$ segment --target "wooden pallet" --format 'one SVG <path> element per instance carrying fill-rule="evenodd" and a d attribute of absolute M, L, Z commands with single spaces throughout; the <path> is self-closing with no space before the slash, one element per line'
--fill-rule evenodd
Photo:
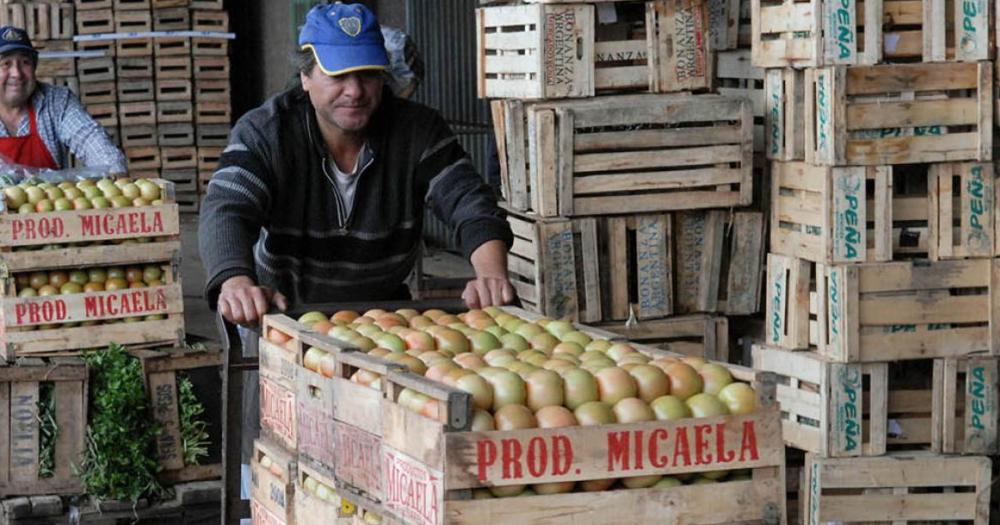
<path fill-rule="evenodd" d="M 805 160 L 813 164 L 830 165 L 875 165 L 972 160 L 985 161 L 992 158 L 993 74 L 991 62 L 973 63 L 919 64 L 837 67 L 806 70 L 805 139 Z"/>
<path fill-rule="evenodd" d="M 84 452 L 88 402 L 87 391 L 88 382 L 86 365 L 78 359 L 66 358 L 55 358 L 45 361 L 38 359 L 24 359 L 15 366 L 0 366 L 0 432 L 4 446 L 0 454 L 0 496 L 52 494 L 81 494 L 84 489 L 74 470 Z M 39 472 L 41 447 L 41 431 L 39 423 L 39 404 L 43 388 L 51 388 L 55 410 L 53 416 L 58 430 L 55 439 L 51 476 L 44 476 Z"/>
<path fill-rule="evenodd" d="M 804 71 L 792 69 L 774 69 L 767 71 L 764 86 L 765 114 L 765 151 L 768 159 L 788 161 L 804 159 L 804 142 L 805 136 L 802 130 L 804 126 L 805 84 Z"/>
<path fill-rule="evenodd" d="M 674 317 L 637 322 L 632 324 L 624 323 L 599 323 L 594 326 L 619 334 L 627 340 L 688 356 L 696 356 L 715 361 L 732 362 L 729 341 L 729 325 L 727 317 L 711 314 L 697 314 L 686 316 Z"/>
<path fill-rule="evenodd" d="M 698 486 L 657 489 L 606 491 L 599 495 L 575 493 L 533 497 L 514 507 L 505 499 L 472 500 L 460 489 L 593 479 L 622 474 L 621 457 L 612 455 L 609 440 L 630 439 L 634 433 L 667 430 L 666 440 L 659 443 L 672 451 L 671 438 L 689 432 L 695 420 L 663 421 L 607 427 L 570 427 L 558 431 L 530 430 L 478 433 L 465 431 L 471 401 L 466 393 L 424 379 L 357 352 L 340 352 L 337 356 L 335 425 L 337 447 L 356 452 L 337 455 L 336 473 L 340 496 L 399 523 L 453 524 L 464 523 L 542 523 L 580 514 L 593 524 L 646 523 L 706 523 L 784 521 L 784 447 L 780 444 L 777 407 L 769 400 L 767 383 L 757 383 L 762 410 L 753 414 L 697 420 L 699 424 L 722 425 L 723 443 L 754 427 L 758 452 L 754 461 L 747 456 L 722 465 L 723 457 L 703 458 L 700 466 L 676 458 L 656 466 L 643 462 L 628 465 L 630 475 L 665 474 L 746 467 L 754 469 L 750 481 L 724 481 L 710 486 L 711 493 Z M 574 452 L 565 469 L 526 467 L 511 457 L 504 472 L 499 456 L 501 441 L 526 450 L 556 435 Z M 439 420 L 412 413 L 395 402 L 402 388 L 409 388 L 439 401 Z M 360 368 L 381 374 L 384 392 L 351 382 L 348 377 Z M 423 496 L 408 498 L 402 495 L 417 491 Z M 370 475 L 381 470 L 382 476 Z"/>
<path fill-rule="evenodd" d="M 223 355 L 216 348 L 205 351 L 190 351 L 182 349 L 160 350 L 136 350 L 131 353 L 141 360 L 146 390 L 150 405 L 150 416 L 161 428 L 161 433 L 157 439 L 158 458 L 163 468 L 158 477 L 169 484 L 221 478 L 222 473 L 222 463 L 203 465 L 190 465 L 185 463 L 182 444 L 180 410 L 177 373 L 191 373 L 197 370 L 220 370 Z M 218 421 L 219 414 L 203 414 L 203 420 L 209 422 Z"/>
<path fill-rule="evenodd" d="M 508 219 L 516 237 L 508 258 L 509 272 L 518 296 L 526 308 L 555 317 L 571 316 L 583 322 L 661 318 L 669 315 L 695 312 L 752 313 L 758 311 L 762 270 L 764 220 L 761 214 L 753 212 L 740 213 L 730 216 L 720 211 L 695 211 L 670 214 L 650 214 L 616 217 L 548 220 L 510 212 Z"/>
<path fill-rule="evenodd" d="M 834 459 L 808 454 L 806 460 L 805 518 L 808 523 L 846 522 L 851 523 L 891 522 L 904 523 L 962 521 L 985 525 L 989 522 L 990 474 L 991 462 L 988 457 L 975 456 L 963 457 L 941 456 L 928 453 L 898 453 L 883 457 L 848 458 Z"/>
<path fill-rule="evenodd" d="M 1000 259 L 969 259 L 932 262 L 899 262 L 838 266 L 817 265 L 818 290 L 810 305 L 817 319 L 817 328 L 809 333 L 821 354 L 837 362 L 864 362 L 941 357 L 959 357 L 978 352 L 996 352 L 999 347 L 995 316 L 1000 315 L 1000 295 L 996 294 L 994 283 L 1000 282 Z"/>
<path fill-rule="evenodd" d="M 477 9 L 478 91 L 480 98 L 518 98 L 531 99 L 593 96 L 600 91 L 638 90 L 660 92 L 711 88 L 712 63 L 705 47 L 704 29 L 707 25 L 707 10 L 702 2 L 658 1 L 647 3 L 645 19 L 619 25 L 619 31 L 609 31 L 596 23 L 595 8 L 591 5 L 537 5 L 488 7 Z"/>
<path fill-rule="evenodd" d="M 744 98 L 750 101 L 754 123 L 753 128 L 753 152 L 761 152 L 765 150 L 765 97 L 764 87 L 765 71 L 752 65 L 748 48 L 729 51 L 719 52 L 715 55 L 716 63 L 716 92 L 721 95 L 733 98 Z"/>
<path fill-rule="evenodd" d="M 124 152 L 128 163 L 129 171 L 132 173 L 139 171 L 150 171 L 159 170 L 161 165 L 160 150 L 156 147 L 140 147 L 136 148 L 127 148 Z"/>
<path fill-rule="evenodd" d="M 585 216 L 749 205 L 752 198 L 753 121 L 748 101 L 719 96 L 631 95 L 587 100 L 526 103 L 514 100 L 496 101 L 493 106 L 504 196 L 514 210 L 531 211 L 544 217 Z"/>
<path fill-rule="evenodd" d="M 18 357 L 58 354 L 73 354 L 80 350 L 104 346 L 111 342 L 129 346 L 158 346 L 174 344 L 184 340 L 183 298 L 175 260 L 164 263 L 164 284 L 160 286 L 131 289 L 52 296 L 18 297 L 18 290 L 13 276 L 5 281 L 2 302 L 4 322 L 0 335 L 0 358 L 11 361 Z"/>
<path fill-rule="evenodd" d="M 963 3 L 952 0 L 924 0 L 920 2 L 908 2 L 904 0 L 884 0 L 876 2 L 839 1 L 754 0 L 752 5 L 754 64 L 760 67 L 774 68 L 791 67 L 815 67 L 856 64 L 875 64 L 887 61 L 914 60 L 928 62 L 957 61 L 973 62 L 993 58 L 993 46 L 990 33 L 991 7 L 989 2 Z M 954 26 L 948 27 L 949 19 Z"/>
<path fill-rule="evenodd" d="M 297 463 L 294 456 L 280 446 L 266 439 L 256 439 L 250 463 L 251 473 L 251 491 L 253 523 L 268 524 L 276 523 L 294 524 L 294 507 L 295 484 L 297 476 Z M 265 457 L 270 458 L 275 467 L 265 468 L 259 462 Z"/>

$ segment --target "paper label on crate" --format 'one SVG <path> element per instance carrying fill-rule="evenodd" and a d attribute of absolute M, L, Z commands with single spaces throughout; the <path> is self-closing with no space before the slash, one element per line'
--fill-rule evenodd
<path fill-rule="evenodd" d="M 969 365 L 966 380 L 965 437 L 962 453 L 991 454 L 996 452 L 997 444 L 997 414 L 998 408 L 997 361 L 993 359 L 971 359 Z"/>
<path fill-rule="evenodd" d="M 436 525 L 443 522 L 444 491 L 443 474 L 430 469 L 423 464 L 386 446 L 383 450 L 383 475 L 385 482 L 383 505 L 388 512 L 410 523 L 422 525 Z"/>
<path fill-rule="evenodd" d="M 830 364 L 830 372 L 832 381 L 831 398 L 833 412 L 833 427 L 831 431 L 831 452 L 841 456 L 853 456 L 860 455 L 862 442 L 863 384 L 862 371 L 858 364 Z"/>
<path fill-rule="evenodd" d="M 555 482 L 659 474 L 676 474 L 723 469 L 753 468 L 772 464 L 780 459 L 783 449 L 774 437 L 780 433 L 780 422 L 776 411 L 738 416 L 722 416 L 695 420 L 647 422 L 624 425 L 521 430 L 505 432 L 466 432 L 445 434 L 446 447 L 449 452 L 448 472 L 449 488 L 461 488 Z"/>
<path fill-rule="evenodd" d="M 300 399 L 298 403 L 297 423 L 298 427 L 297 435 L 299 452 L 327 466 L 333 466 L 335 462 L 335 455 L 333 421 L 333 415 L 318 408 L 315 403 Z"/>
<path fill-rule="evenodd" d="M 767 134 L 767 147 L 770 158 L 780 158 L 782 154 L 784 138 L 783 127 L 784 114 L 782 101 L 783 89 L 783 72 L 777 69 L 768 70 L 766 74 L 765 99 L 766 106 L 765 115 Z"/>
<path fill-rule="evenodd" d="M 958 32 L 957 38 L 958 45 L 955 51 L 957 58 L 967 60 L 981 60 L 989 58 L 989 4 L 984 0 L 964 0 L 955 3 L 956 18 L 961 18 L 961 23 L 955 25 Z"/>
<path fill-rule="evenodd" d="M 965 236 L 965 243 L 970 255 L 990 256 L 993 252 L 993 219 L 994 201 L 993 176 L 991 171 L 984 171 L 984 165 L 976 163 L 968 167 L 968 171 L 962 177 L 964 184 L 963 193 L 962 213 L 966 216 L 963 222 L 963 232 Z"/>
<path fill-rule="evenodd" d="M 544 17 L 544 38 L 543 47 L 544 51 L 543 64 L 546 93 L 552 96 L 568 96 L 574 94 L 575 85 L 578 80 L 581 61 L 578 55 L 578 39 L 584 30 L 581 26 L 581 21 L 577 19 L 577 11 L 574 7 L 566 8 L 553 8 L 546 9 Z"/>
<path fill-rule="evenodd" d="M 833 175 L 833 238 L 834 258 L 835 262 L 852 262 L 863 261 L 866 257 L 866 229 L 865 168 L 835 168 Z"/>
<path fill-rule="evenodd" d="M 70 242 L 80 242 L 171 235 L 178 234 L 179 226 L 176 206 L 153 206 L 134 208 L 124 208 L 109 210 L 82 210 L 29 214 L 0 214 L 0 243 L 9 246 L 26 246 Z"/>
<path fill-rule="evenodd" d="M 686 7 L 679 7 L 674 15 L 674 33 L 675 73 L 678 83 L 686 86 L 685 82 L 699 81 L 706 76 L 707 56 L 705 28 L 706 23 L 704 5 L 700 3 Z"/>
<path fill-rule="evenodd" d="M 265 508 L 255 497 L 251 501 L 251 517 L 253 525 L 286 525 L 285 522 Z"/>
<path fill-rule="evenodd" d="M 380 499 L 383 491 L 382 478 L 382 441 L 380 437 L 370 434 L 348 424 L 336 422 L 334 427 L 335 431 L 335 471 L 338 477 L 344 479 L 350 484 Z"/>
<path fill-rule="evenodd" d="M 833 0 L 823 3 L 825 12 L 823 18 L 825 25 L 823 29 L 824 55 L 827 64 L 849 64 L 854 62 L 856 47 L 856 9 L 854 0 Z"/>
<path fill-rule="evenodd" d="M 296 407 L 294 393 L 262 375 L 260 379 L 260 395 L 261 427 L 273 432 L 275 436 L 279 438 L 290 448 L 294 449 L 296 444 L 295 411 Z"/>
<path fill-rule="evenodd" d="M 178 313 L 181 308 L 181 293 L 179 285 L 170 285 L 145 288 L 51 296 L 21 297 L 6 299 L 3 304 L 4 324 L 6 328 L 91 321 L 134 317 L 161 314 Z"/>

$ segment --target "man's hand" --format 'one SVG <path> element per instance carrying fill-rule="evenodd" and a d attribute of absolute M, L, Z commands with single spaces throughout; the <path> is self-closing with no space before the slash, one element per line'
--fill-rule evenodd
<path fill-rule="evenodd" d="M 269 305 L 273 302 L 278 309 L 284 311 L 288 308 L 287 300 L 282 294 L 265 287 L 258 286 L 252 279 L 246 276 L 236 276 L 227 280 L 222 284 L 218 301 L 218 310 L 224 318 L 235 324 L 250 326 L 256 325 L 262 317 L 269 309 Z"/>
<path fill-rule="evenodd" d="M 490 306 L 498 306 L 508 304 L 514 300 L 515 292 L 507 276 L 507 251 L 506 246 L 502 241 L 492 240 L 484 243 L 472 252 L 470 259 L 477 277 L 468 283 L 462 295 L 467 307 L 471 309 L 478 309 Z"/>
<path fill-rule="evenodd" d="M 513 301 L 515 296 L 513 288 L 508 279 L 504 277 L 480 277 L 468 282 L 464 291 L 462 297 L 467 307 L 471 309 L 479 309 L 490 306 L 498 306 L 508 304 Z"/>

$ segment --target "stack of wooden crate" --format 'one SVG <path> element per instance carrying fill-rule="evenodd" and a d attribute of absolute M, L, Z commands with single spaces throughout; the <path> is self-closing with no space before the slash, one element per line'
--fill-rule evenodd
<path fill-rule="evenodd" d="M 0 320 L 0 442 L 6 443 L 0 452 L 0 497 L 52 494 L 79 494 L 84 491 L 74 468 L 80 466 L 87 420 L 87 371 L 78 353 L 116 343 L 132 347 L 176 346 L 184 341 L 183 301 L 179 274 L 180 222 L 171 182 L 156 179 L 163 204 L 107 209 L 82 209 L 25 214 L 0 206 Z M 190 469 L 182 462 L 178 424 L 178 396 L 173 371 L 186 363 L 164 364 L 162 354 L 144 356 L 151 397 L 157 404 L 153 416 L 165 425 L 159 445 L 168 481 L 205 477 L 204 469 Z M 57 433 L 46 422 L 51 414 Z"/>
<path fill-rule="evenodd" d="M 202 184 L 209 177 L 228 138 L 231 120 L 228 43 L 225 38 L 194 36 L 174 36 L 170 32 L 200 32 L 223 33 L 228 31 L 228 16 L 220 0 L 77 0 L 77 33 L 83 35 L 135 32 L 153 35 L 140 38 L 107 37 L 77 42 L 79 50 L 101 50 L 106 56 L 79 60 L 80 94 L 89 110 L 121 144 L 128 160 L 130 173 L 136 176 L 161 177 L 176 184 L 178 203 L 182 212 L 197 212 Z"/>
<path fill-rule="evenodd" d="M 807 452 L 800 495 L 803 515 L 809 523 L 956 520 L 988 523 L 992 455 L 997 454 L 1000 261 L 996 236 L 998 187 L 992 158 L 994 121 L 992 7 L 989 3 L 924 0 L 915 6 L 896 1 L 799 3 L 785 0 L 753 0 L 753 63 L 765 68 L 766 150 L 771 164 L 771 230 L 765 293 L 766 341 L 753 349 L 754 368 L 778 373 L 785 444 Z"/>
<path fill-rule="evenodd" d="M 76 93 L 77 87 L 75 60 L 70 56 L 62 56 L 58 54 L 74 51 L 72 38 L 75 32 L 74 21 L 74 5 L 70 2 L 25 2 L 6 2 L 0 6 L 0 25 L 9 25 L 24 28 L 35 47 L 40 51 L 41 57 L 36 72 L 38 80 L 47 83 L 69 87 Z"/>
<path fill-rule="evenodd" d="M 701 1 L 658 0 L 585 3 L 548 2 L 484 7 L 477 10 L 479 96 L 491 99 L 503 191 L 515 240 L 509 259 L 510 276 L 524 307 L 554 317 L 570 317 L 628 335 L 629 339 L 668 345 L 722 360 L 728 360 L 728 316 L 759 312 L 766 224 L 762 213 L 748 208 L 754 202 L 754 113 L 745 93 L 714 94 L 716 62 L 709 37 L 710 18 L 716 17 L 716 39 L 722 39 L 729 10 L 720 18 Z M 726 88 L 738 89 L 738 79 Z"/>

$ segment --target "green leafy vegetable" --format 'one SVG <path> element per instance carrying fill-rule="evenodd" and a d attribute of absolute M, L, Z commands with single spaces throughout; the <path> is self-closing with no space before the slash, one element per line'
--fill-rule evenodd
<path fill-rule="evenodd" d="M 43 382 L 39 384 L 38 419 L 40 436 L 39 451 L 39 477 L 47 478 L 54 476 L 55 460 L 55 447 L 58 434 L 58 427 L 54 416 L 55 412 L 54 384 L 50 382 Z"/>
<path fill-rule="evenodd" d="M 207 432 L 207 422 L 200 418 L 206 410 L 194 394 L 194 388 L 190 378 L 180 375 L 178 380 L 179 398 L 180 431 L 182 440 L 183 458 L 185 465 L 198 465 L 200 458 L 208 455 L 209 436 Z"/>

